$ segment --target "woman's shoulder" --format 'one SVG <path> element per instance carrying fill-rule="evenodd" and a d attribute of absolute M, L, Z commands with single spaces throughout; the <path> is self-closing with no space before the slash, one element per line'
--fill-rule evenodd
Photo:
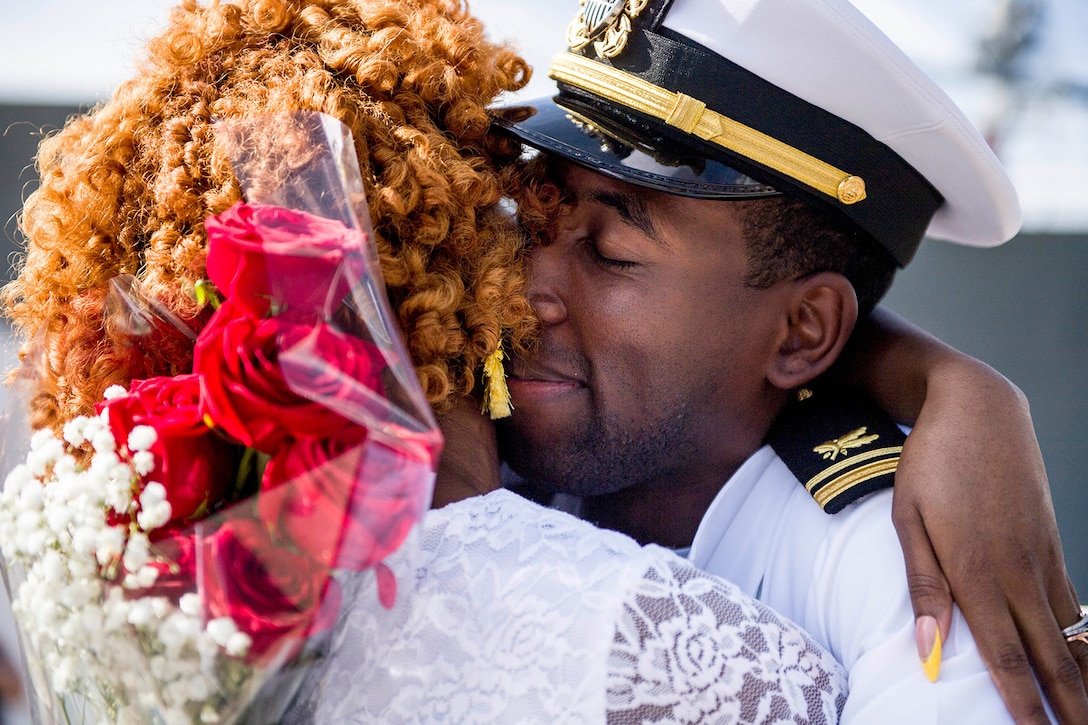
<path fill-rule="evenodd" d="M 345 583 L 345 602 L 324 661 L 312 672 L 291 722 L 409 722 L 432 721 L 495 722 L 603 722 L 605 717 L 606 662 L 623 585 L 616 586 L 629 558 L 641 549 L 632 539 L 600 530 L 567 514 L 551 511 L 509 492 L 499 491 L 429 511 L 404 546 L 385 562 L 397 580 L 397 599 L 389 610 L 378 605 L 375 577 L 369 571 L 351 576 Z"/>
<path fill-rule="evenodd" d="M 643 548 L 631 538 L 618 532 L 602 529 L 571 514 L 543 506 L 507 489 L 500 489 L 481 496 L 468 498 L 427 513 L 422 524 L 421 534 L 425 547 L 428 540 L 459 537 L 467 541 L 485 539 L 494 543 L 500 541 L 528 548 L 544 547 L 544 551 L 555 551 L 570 547 L 586 553 L 598 550 L 606 555 L 623 556 L 634 556 Z"/>
<path fill-rule="evenodd" d="M 356 721 L 361 713 L 383 722 L 462 720 L 461 714 L 474 713 L 467 721 L 493 722 L 605 722 L 610 714 L 672 722 L 720 718 L 747 721 L 747 715 L 770 715 L 784 703 L 790 713 L 822 710 L 833 722 L 841 705 L 842 677 L 837 665 L 802 632 L 722 579 L 700 572 L 670 550 L 640 545 L 627 536 L 598 528 L 571 515 L 544 507 L 508 491 L 498 491 L 428 512 L 407 543 L 386 562 L 399 584 L 396 602 L 390 610 L 378 606 L 374 577 L 369 572 L 353 576 L 345 587 L 345 603 L 327 657 L 308 683 L 299 721 Z"/>

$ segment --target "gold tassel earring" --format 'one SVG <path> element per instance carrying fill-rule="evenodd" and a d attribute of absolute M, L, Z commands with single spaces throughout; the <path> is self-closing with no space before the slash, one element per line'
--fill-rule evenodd
<path fill-rule="evenodd" d="M 483 412 L 487 412 L 493 420 L 511 416 L 512 407 L 503 364 L 504 355 L 501 340 L 495 351 L 488 355 L 483 364 L 485 382 L 483 398 Z"/>

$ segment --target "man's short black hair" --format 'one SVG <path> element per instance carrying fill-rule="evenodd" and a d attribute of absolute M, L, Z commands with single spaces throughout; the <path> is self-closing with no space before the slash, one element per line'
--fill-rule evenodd
<path fill-rule="evenodd" d="M 851 281 L 858 299 L 859 313 L 863 316 L 871 312 L 890 287 L 898 267 L 891 255 L 866 235 L 848 223 L 795 198 L 783 195 L 743 202 L 722 202 L 736 205 L 749 253 L 748 284 L 758 288 L 766 288 L 778 282 L 821 271 L 838 272 Z"/>

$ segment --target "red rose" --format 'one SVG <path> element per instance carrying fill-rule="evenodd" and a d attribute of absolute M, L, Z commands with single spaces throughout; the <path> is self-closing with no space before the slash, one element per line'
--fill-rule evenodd
<path fill-rule="evenodd" d="M 98 404 L 98 410 L 108 409 L 109 426 L 119 446 L 126 446 L 131 432 L 137 426 L 151 426 L 157 432 L 157 439 L 150 449 L 155 459 L 156 468 L 140 480 L 145 482 L 157 481 L 164 486 L 172 510 L 171 521 L 184 521 L 196 514 L 205 504 L 212 504 L 220 500 L 235 477 L 239 450 L 215 434 L 205 423 L 199 405 L 200 384 L 196 375 L 181 375 L 173 377 L 159 377 L 133 382 L 128 395 Z"/>
<path fill-rule="evenodd" d="M 409 446 L 406 450 L 397 450 L 357 430 L 329 439 L 304 438 L 295 441 L 272 458 L 266 467 L 258 500 L 258 512 L 274 531 L 290 539 L 311 556 L 329 566 L 360 571 L 375 566 L 402 544 L 412 525 L 420 518 L 428 503 L 433 481 L 432 459 Z"/>
<path fill-rule="evenodd" d="M 351 413 L 342 407 L 382 389 L 380 375 L 385 363 L 376 346 L 326 325 L 298 324 L 282 317 L 257 319 L 240 310 L 229 299 L 221 305 L 197 339 L 193 371 L 201 377 L 201 404 L 212 421 L 245 445 L 270 454 L 295 435 L 329 437 L 348 423 L 335 409 Z"/>
<path fill-rule="evenodd" d="M 208 239 L 207 274 L 223 294 L 258 317 L 265 316 L 274 302 L 275 314 L 285 313 L 295 317 L 309 318 L 332 313 L 350 290 L 351 281 L 361 270 L 361 253 L 364 236 L 336 221 L 276 206 L 238 202 L 219 215 L 209 217 L 204 221 Z"/>
<path fill-rule="evenodd" d="M 271 658 L 294 655 L 306 636 L 331 628 L 340 608 L 340 588 L 328 569 L 273 542 L 262 522 L 247 518 L 231 518 L 205 540 L 202 550 L 205 556 L 202 580 L 205 604 L 209 618 L 228 616 L 252 641 L 247 658 L 251 663 L 267 655 Z"/>

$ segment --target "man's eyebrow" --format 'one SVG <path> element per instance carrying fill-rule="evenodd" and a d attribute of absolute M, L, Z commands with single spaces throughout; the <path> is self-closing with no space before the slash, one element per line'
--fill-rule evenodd
<path fill-rule="evenodd" d="M 665 242 L 659 234 L 652 215 L 644 199 L 636 194 L 610 190 L 597 190 L 590 196 L 591 200 L 615 210 L 624 222 L 631 226 L 659 245 L 665 246 Z"/>

